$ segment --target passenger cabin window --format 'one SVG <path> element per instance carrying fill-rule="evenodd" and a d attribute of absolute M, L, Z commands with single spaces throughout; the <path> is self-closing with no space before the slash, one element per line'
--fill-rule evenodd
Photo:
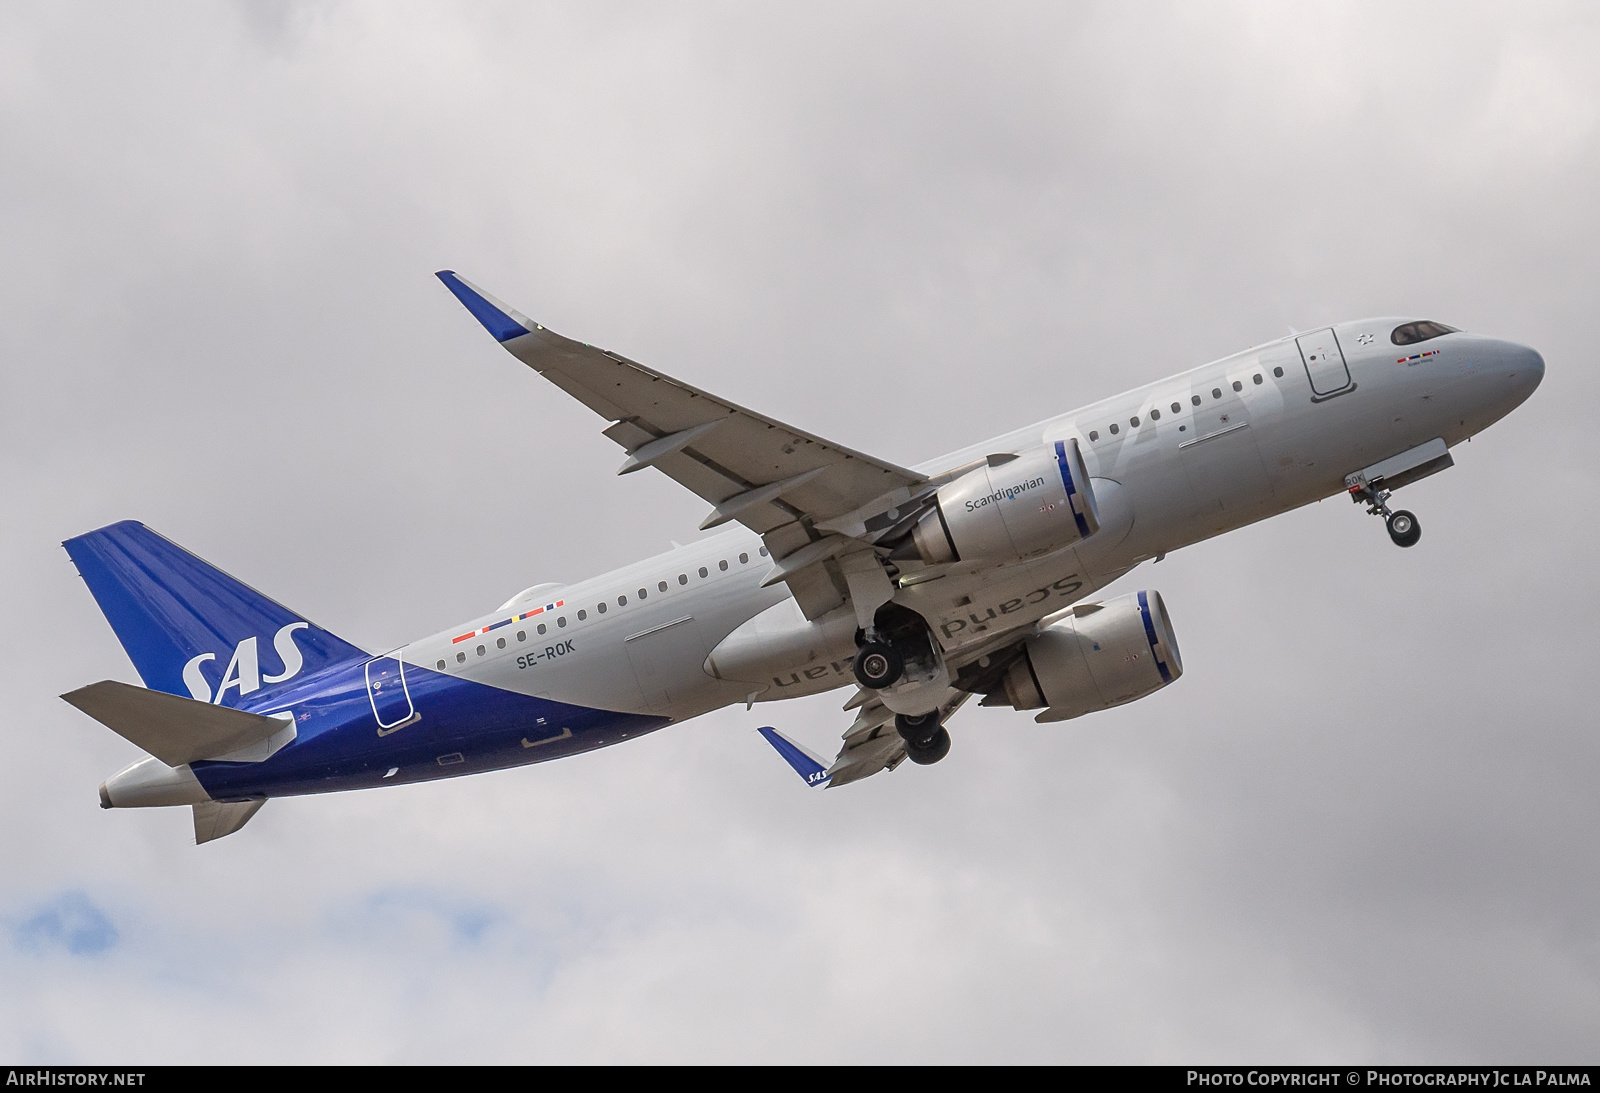
<path fill-rule="evenodd" d="M 608 606 L 606 602 L 602 601 L 596 605 L 599 613 L 606 613 Z"/>
<path fill-rule="evenodd" d="M 698 571 L 699 575 L 703 579 L 708 576 L 708 571 L 707 567 L 699 567 Z"/>
<path fill-rule="evenodd" d="M 547 625 L 541 622 L 537 627 L 537 634 L 544 635 L 547 631 Z"/>
<path fill-rule="evenodd" d="M 1138 427 L 1140 423 L 1139 417 L 1135 416 L 1130 419 L 1130 425 L 1133 427 Z"/>
<path fill-rule="evenodd" d="M 664 592 L 668 590 L 668 585 L 666 581 L 659 581 L 658 584 L 659 591 Z"/>
<path fill-rule="evenodd" d="M 526 631 L 520 630 L 517 633 L 517 640 L 520 642 L 524 642 L 526 639 Z"/>
<path fill-rule="evenodd" d="M 1237 392 L 1242 391 L 1242 382 L 1238 381 L 1233 381 L 1231 385 L 1233 390 Z"/>
<path fill-rule="evenodd" d="M 647 591 L 644 587 L 637 590 L 637 594 L 638 598 L 642 600 L 647 598 Z"/>
<path fill-rule="evenodd" d="M 586 620 L 587 616 L 586 610 L 580 609 L 577 613 L 577 617 L 578 621 L 582 621 Z"/>
<path fill-rule="evenodd" d="M 1260 386 L 1263 382 L 1263 378 L 1261 374 L 1258 373 L 1253 375 L 1253 383 Z"/>
<path fill-rule="evenodd" d="M 1221 388 L 1214 388 L 1212 393 L 1214 399 L 1219 399 L 1222 397 Z"/>
<path fill-rule="evenodd" d="M 502 637 L 497 639 L 497 647 L 502 649 L 506 647 L 506 640 Z"/>
<path fill-rule="evenodd" d="M 567 623 L 565 616 L 558 616 L 557 621 L 558 627 L 565 627 Z"/>
<path fill-rule="evenodd" d="M 722 571 L 727 571 L 729 567 L 729 563 L 725 560 L 719 560 L 719 569 Z"/>
<path fill-rule="evenodd" d="M 478 645 L 476 648 L 477 655 L 481 656 L 485 655 L 486 650 L 484 645 Z"/>
<path fill-rule="evenodd" d="M 1171 411 L 1173 414 L 1177 414 L 1181 412 L 1181 404 L 1177 402 L 1171 403 Z"/>
<path fill-rule="evenodd" d="M 685 586 L 688 582 L 687 574 L 680 573 L 678 577 L 678 583 Z"/>
<path fill-rule="evenodd" d="M 1399 325 L 1391 332 L 1391 341 L 1397 345 L 1406 345 L 1413 344 L 1458 331 L 1454 328 L 1433 321 L 1420 321 Z"/>
<path fill-rule="evenodd" d="M 1159 420 L 1162 412 L 1158 409 L 1153 408 L 1150 412 L 1150 417 L 1152 421 Z"/>
<path fill-rule="evenodd" d="M 1194 394 L 1191 398 L 1192 404 L 1195 406 L 1200 406 L 1202 401 L 1200 396 Z"/>
<path fill-rule="evenodd" d="M 741 553 L 739 556 L 739 560 L 741 564 L 748 564 L 749 557 L 747 553 Z"/>
<path fill-rule="evenodd" d="M 1114 423 L 1109 426 L 1109 432 L 1115 436 L 1119 431 L 1119 426 Z"/>
<path fill-rule="evenodd" d="M 1097 430 L 1091 430 L 1089 434 L 1089 439 L 1092 441 L 1097 441 L 1099 438 L 1099 434 Z"/>
<path fill-rule="evenodd" d="M 627 603 L 627 595 L 619 595 L 617 602 L 619 606 L 625 606 Z"/>
<path fill-rule="evenodd" d="M 763 545 L 758 551 L 759 555 L 763 557 L 768 556 L 768 549 Z"/>
<path fill-rule="evenodd" d="M 464 663 L 466 659 L 466 655 L 465 652 L 458 652 L 457 657 L 457 663 Z"/>
<path fill-rule="evenodd" d="M 1274 376 L 1278 378 L 1282 378 L 1284 373 L 1282 367 L 1274 367 L 1273 372 Z"/>
<path fill-rule="evenodd" d="M 444 670 L 446 667 L 446 662 L 442 659 L 437 662 L 437 668 L 440 670 Z"/>

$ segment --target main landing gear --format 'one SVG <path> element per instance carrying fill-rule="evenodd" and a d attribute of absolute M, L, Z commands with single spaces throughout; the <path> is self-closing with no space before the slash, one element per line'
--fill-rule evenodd
<path fill-rule="evenodd" d="M 853 662 L 853 672 L 859 684 L 868 690 L 880 690 L 894 684 L 904 674 L 904 659 L 894 646 L 881 640 L 869 640 L 859 648 Z"/>
<path fill-rule="evenodd" d="M 949 733 L 942 725 L 939 711 L 916 715 L 897 714 L 895 718 L 896 731 L 904 740 L 908 758 L 920 765 L 930 765 L 943 759 L 950 752 L 951 740 Z M 855 676 L 863 687 L 876 690 L 888 687 L 900 679 L 904 672 L 904 660 L 894 646 L 882 641 L 868 641 L 859 649 L 853 664 Z"/>
<path fill-rule="evenodd" d="M 895 714 L 895 727 L 905 744 L 907 756 L 918 765 L 930 765 L 943 759 L 951 749 L 951 737 L 942 725 L 940 711 L 934 711 L 915 715 Z M 884 641 L 872 640 L 861 645 L 853 664 L 854 674 L 864 688 L 879 690 L 891 686 L 904 675 L 904 659 L 894 646 Z"/>
<path fill-rule="evenodd" d="M 1408 548 L 1415 545 L 1421 538 L 1421 526 L 1414 514 L 1406 510 L 1391 510 L 1386 503 L 1392 492 L 1370 485 L 1359 484 L 1350 487 L 1349 492 L 1354 503 L 1367 503 L 1369 514 L 1383 516 L 1391 540 L 1398 546 Z"/>
<path fill-rule="evenodd" d="M 949 732 L 942 726 L 943 714 L 940 705 L 949 693 L 951 678 L 924 617 L 890 602 L 877 610 L 874 627 L 857 632 L 860 644 L 852 665 L 854 676 L 864 690 L 876 692 L 878 697 L 895 715 L 895 729 L 903 741 L 908 758 L 923 766 L 941 761 L 952 747 Z"/>
<path fill-rule="evenodd" d="M 947 729 L 942 726 L 939 711 L 935 711 L 922 715 L 895 715 L 896 730 L 904 741 L 908 757 L 918 765 L 930 765 L 939 761 L 947 755 L 951 746 L 951 739 Z"/>

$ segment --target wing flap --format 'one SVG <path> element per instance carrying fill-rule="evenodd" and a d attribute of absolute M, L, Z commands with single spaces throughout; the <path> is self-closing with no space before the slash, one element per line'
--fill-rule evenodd
<path fill-rule="evenodd" d="M 891 723 L 885 722 L 846 737 L 836 760 L 827 770 L 830 788 L 835 788 L 870 776 L 885 770 L 893 770 L 907 757 L 904 744 Z"/>
<path fill-rule="evenodd" d="M 894 714 L 874 698 L 860 705 L 857 717 L 845 734 L 841 748 L 834 762 L 827 770 L 830 788 L 836 788 L 887 770 L 893 772 L 907 757 L 905 746 L 895 727 Z M 971 695 L 952 690 L 940 707 L 942 713 L 941 720 L 946 723 Z"/>

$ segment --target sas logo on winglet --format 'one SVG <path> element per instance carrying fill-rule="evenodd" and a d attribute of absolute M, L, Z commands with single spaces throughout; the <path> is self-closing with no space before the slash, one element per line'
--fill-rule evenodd
<path fill-rule="evenodd" d="M 256 636 L 247 637 L 237 645 L 214 695 L 201 669 L 203 662 L 217 660 L 215 653 L 202 653 L 189 660 L 183 668 L 182 677 L 193 698 L 198 701 L 221 704 L 229 689 L 237 689 L 240 698 L 259 689 L 263 683 L 277 683 L 287 681 L 299 673 L 303 666 L 303 656 L 294 640 L 294 631 L 310 628 L 307 622 L 295 622 L 282 627 L 273 637 L 274 650 L 283 664 L 283 671 L 275 675 L 261 675 Z"/>

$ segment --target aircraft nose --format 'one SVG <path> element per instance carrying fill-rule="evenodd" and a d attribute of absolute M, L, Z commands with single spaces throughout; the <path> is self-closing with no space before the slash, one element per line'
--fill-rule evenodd
<path fill-rule="evenodd" d="M 1542 355 L 1532 348 L 1514 343 L 1504 343 L 1505 349 L 1503 357 L 1506 376 L 1511 381 L 1519 396 L 1519 401 L 1526 399 L 1539 385 L 1544 377 L 1545 363 Z"/>

